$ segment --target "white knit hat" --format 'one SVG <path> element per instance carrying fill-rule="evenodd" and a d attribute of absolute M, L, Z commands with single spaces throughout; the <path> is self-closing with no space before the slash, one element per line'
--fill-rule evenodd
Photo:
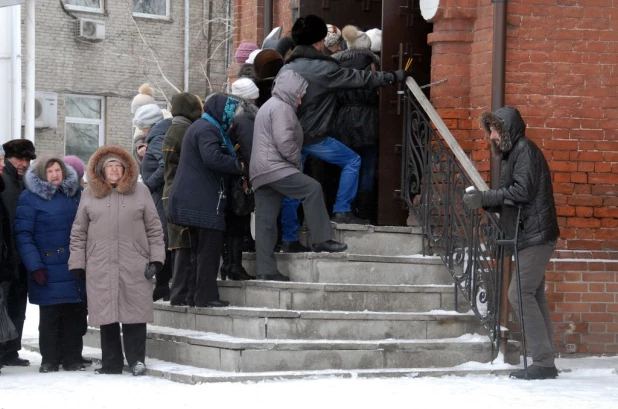
<path fill-rule="evenodd" d="M 256 57 L 259 53 L 259 52 L 263 50 L 259 49 L 255 49 L 257 50 L 253 50 L 249 55 L 249 56 L 245 62 L 245 63 L 249 64 L 253 64 Z"/>
<path fill-rule="evenodd" d="M 337 26 L 331 24 L 327 24 L 327 34 L 325 38 L 325 45 L 326 47 L 330 47 L 335 45 L 340 42 L 341 38 L 341 32 Z"/>
<path fill-rule="evenodd" d="M 131 113 L 134 115 L 138 108 L 144 105 L 151 104 L 155 104 L 154 93 L 154 89 L 147 83 L 143 83 L 139 88 L 138 93 L 133 99 L 131 105 Z"/>
<path fill-rule="evenodd" d="M 382 44 L 382 30 L 376 28 L 374 29 L 368 30 L 366 31 L 366 35 L 370 38 L 371 42 L 371 46 L 370 48 L 372 52 L 377 52 L 375 53 L 381 52 Z"/>
<path fill-rule="evenodd" d="M 249 99 L 257 99 L 259 96 L 259 90 L 255 84 L 251 79 L 247 78 L 239 78 L 232 84 L 231 89 L 231 94 L 242 98 Z"/>
<path fill-rule="evenodd" d="M 370 39 L 368 35 L 364 32 L 360 30 L 355 26 L 351 25 L 348 25 L 343 28 L 342 32 L 342 36 L 345 40 L 349 49 L 370 49 L 372 44 Z"/>
<path fill-rule="evenodd" d="M 164 119 L 164 117 L 161 109 L 158 105 L 154 104 L 148 104 L 142 106 L 138 108 L 135 114 L 133 121 L 134 126 L 138 128 L 148 128 L 155 124 Z"/>

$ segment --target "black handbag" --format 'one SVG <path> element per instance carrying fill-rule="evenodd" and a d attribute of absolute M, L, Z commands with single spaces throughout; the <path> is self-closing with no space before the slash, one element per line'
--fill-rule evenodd
<path fill-rule="evenodd" d="M 231 211 L 238 216 L 247 216 L 254 210 L 255 206 L 254 194 L 247 176 L 235 176 L 232 182 L 230 200 L 231 198 Z"/>

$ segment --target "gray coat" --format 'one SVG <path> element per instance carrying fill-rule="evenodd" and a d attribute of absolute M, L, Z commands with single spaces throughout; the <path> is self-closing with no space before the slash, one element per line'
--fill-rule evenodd
<path fill-rule="evenodd" d="M 303 130 L 296 115 L 297 103 L 298 98 L 306 92 L 307 82 L 298 74 L 292 71 L 284 71 L 276 79 L 272 96 L 259 110 L 255 120 L 254 133 L 250 166 L 250 180 L 254 189 L 301 171 L 301 153 L 303 142 Z"/>
<path fill-rule="evenodd" d="M 137 163 L 127 151 L 118 146 L 105 146 L 97 150 L 90 159 L 87 170 L 89 186 L 83 193 L 71 233 L 69 269 L 84 269 L 86 273 L 86 285 L 90 325 L 104 325 L 117 322 L 131 324 L 153 322 L 152 283 L 143 276 L 149 262 L 165 262 L 165 250 L 162 226 L 153 200 L 147 187 L 137 182 L 138 170 Z M 115 188 L 104 180 L 100 172 L 104 160 L 110 156 L 119 157 L 125 163 L 125 173 Z"/>

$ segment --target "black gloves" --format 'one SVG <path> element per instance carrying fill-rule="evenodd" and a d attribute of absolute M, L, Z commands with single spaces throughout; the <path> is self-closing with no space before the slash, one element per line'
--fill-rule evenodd
<path fill-rule="evenodd" d="M 69 271 L 73 276 L 79 280 L 85 281 L 86 278 L 85 271 L 84 269 L 73 269 Z"/>
<path fill-rule="evenodd" d="M 393 71 L 393 73 L 395 76 L 395 82 L 402 83 L 400 82 L 405 82 L 405 81 L 408 77 L 412 76 L 412 72 L 410 69 L 406 70 L 400 69 L 401 70 Z"/>
<path fill-rule="evenodd" d="M 144 273 L 145 278 L 149 280 L 153 278 L 162 268 L 163 264 L 160 262 L 155 261 L 148 264 Z"/>
<path fill-rule="evenodd" d="M 468 192 L 466 192 L 463 197 L 464 204 L 470 209 L 477 209 L 483 206 L 482 202 L 483 200 L 483 192 L 475 189 Z"/>

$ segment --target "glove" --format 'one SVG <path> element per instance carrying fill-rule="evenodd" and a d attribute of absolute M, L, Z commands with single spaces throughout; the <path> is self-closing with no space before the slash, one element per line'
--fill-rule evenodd
<path fill-rule="evenodd" d="M 149 263 L 144 273 L 145 277 L 149 280 L 151 279 L 162 269 L 163 265 L 161 262 L 152 262 L 150 263 Z"/>
<path fill-rule="evenodd" d="M 475 189 L 468 192 L 466 192 L 463 197 L 464 204 L 470 209 L 477 209 L 483 206 L 482 204 L 483 196 L 483 192 Z"/>
<path fill-rule="evenodd" d="M 73 269 L 69 272 L 77 279 L 83 281 L 85 281 L 86 278 L 84 269 Z"/>
<path fill-rule="evenodd" d="M 399 83 L 404 82 L 405 82 L 408 77 L 412 76 L 412 72 L 411 69 L 405 70 L 401 69 L 393 72 L 395 76 L 395 81 Z"/>
<path fill-rule="evenodd" d="M 32 272 L 32 277 L 36 283 L 42 286 L 46 283 L 47 279 L 47 274 L 45 269 L 41 268 L 36 270 Z"/>

